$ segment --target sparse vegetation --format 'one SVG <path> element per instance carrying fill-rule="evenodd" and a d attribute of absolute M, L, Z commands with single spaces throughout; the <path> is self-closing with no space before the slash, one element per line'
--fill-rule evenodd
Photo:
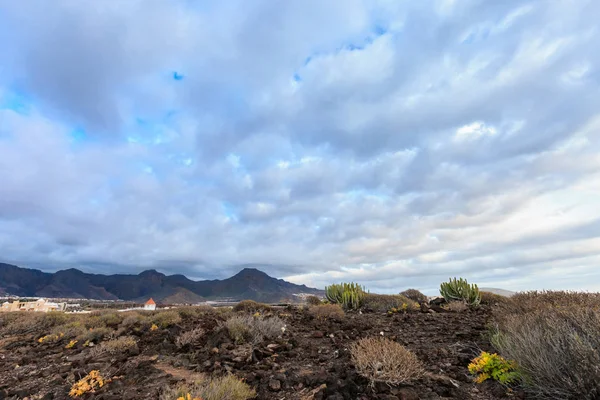
<path fill-rule="evenodd" d="M 335 284 L 325 287 L 326 297 L 328 301 L 334 304 L 339 304 L 346 309 L 359 309 L 363 304 L 366 293 L 364 287 L 361 286 L 355 283 L 343 283 L 339 284 Z"/>
<path fill-rule="evenodd" d="M 481 298 L 480 297 L 479 290 L 476 284 L 470 284 L 464 279 L 462 278 L 458 279 L 454 278 L 449 280 L 449 282 L 445 282 L 440 285 L 440 293 L 447 302 L 458 301 L 462 301 L 471 306 L 477 306 L 480 302 Z"/>
<path fill-rule="evenodd" d="M 201 328 L 195 328 L 195 329 L 183 332 L 177 337 L 176 342 L 177 347 L 181 348 L 187 345 L 190 345 L 195 343 L 205 335 L 205 330 Z"/>
<path fill-rule="evenodd" d="M 394 309 L 398 312 L 413 311 L 419 309 L 419 305 L 415 302 L 402 295 L 367 294 L 365 297 L 364 304 L 365 309 L 368 309 L 377 312 L 388 312 Z"/>
<path fill-rule="evenodd" d="M 409 382 L 422 377 L 424 373 L 424 369 L 422 364 L 415 355 L 403 346 L 398 343 L 385 338 L 364 338 L 352 344 L 350 348 L 352 360 L 358 372 L 372 382 L 382 382 L 395 385 Z"/>
<path fill-rule="evenodd" d="M 322 302 L 320 298 L 316 296 L 308 296 L 306 300 L 306 303 L 310 306 L 317 306 L 322 304 Z"/>
<path fill-rule="evenodd" d="M 167 328 L 170 326 L 175 325 L 181 322 L 181 317 L 178 312 L 173 310 L 167 311 L 160 311 L 155 313 L 151 318 L 152 322 L 157 325 L 161 328 Z"/>
<path fill-rule="evenodd" d="M 402 295 L 411 300 L 420 304 L 423 303 L 427 303 L 428 301 L 428 297 L 417 289 L 408 289 L 404 291 L 399 294 Z"/>
<path fill-rule="evenodd" d="M 246 312 L 254 314 L 254 313 L 258 312 L 262 313 L 272 311 L 272 309 L 269 305 L 251 300 L 243 300 L 237 304 L 233 307 L 233 311 L 238 312 Z"/>
<path fill-rule="evenodd" d="M 480 304 L 492 306 L 506 303 L 509 299 L 508 297 L 485 291 L 480 291 Z"/>
<path fill-rule="evenodd" d="M 319 305 L 311 306 L 308 311 L 311 316 L 319 320 L 342 320 L 345 315 L 344 311 L 339 304 L 321 304 Z"/>
<path fill-rule="evenodd" d="M 132 337 L 127 336 L 103 342 L 98 346 L 93 348 L 91 351 L 92 356 L 96 357 L 102 354 L 111 354 L 109 355 L 123 354 L 134 351 L 137 352 L 138 348 L 136 339 Z"/>
<path fill-rule="evenodd" d="M 168 388 L 164 391 L 160 399 L 163 400 L 193 400 L 197 399 L 206 400 L 246 400 L 256 397 L 256 391 L 244 382 L 232 375 L 227 375 L 219 378 L 207 379 L 201 380 L 191 385 L 182 385 L 174 389 Z"/>
<path fill-rule="evenodd" d="M 266 339 L 274 338 L 282 334 L 285 325 L 281 319 L 277 317 L 264 318 L 263 316 L 256 317 L 245 315 L 234 315 L 226 320 L 223 325 L 227 330 L 231 338 L 238 344 L 249 342 L 255 344 L 259 343 Z"/>
<path fill-rule="evenodd" d="M 599 296 L 595 294 L 564 292 L 529 292 L 515 295 L 507 302 L 495 308 L 496 329 L 492 337 L 492 342 L 502 356 L 516 361 L 523 376 L 523 381 L 529 391 L 542 398 L 595 399 L 600 395 L 600 359 L 600 317 Z"/>

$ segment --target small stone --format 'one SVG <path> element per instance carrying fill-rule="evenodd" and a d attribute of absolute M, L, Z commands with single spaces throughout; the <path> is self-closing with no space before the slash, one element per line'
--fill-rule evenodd
<path fill-rule="evenodd" d="M 279 380 L 275 379 L 271 379 L 269 382 L 269 388 L 273 391 L 279 391 L 281 388 L 281 383 Z"/>
<path fill-rule="evenodd" d="M 321 331 L 315 331 L 315 333 L 314 331 L 312 335 L 313 337 L 314 338 L 322 338 L 324 337 L 324 333 Z"/>
<path fill-rule="evenodd" d="M 211 352 L 215 354 L 218 354 L 219 353 L 219 349 L 217 347 L 213 347 L 215 348 L 212 348 Z"/>

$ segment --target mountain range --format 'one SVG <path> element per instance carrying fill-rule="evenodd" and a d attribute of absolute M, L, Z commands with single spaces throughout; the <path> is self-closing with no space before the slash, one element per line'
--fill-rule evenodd
<path fill-rule="evenodd" d="M 21 268 L 15 265 L 0 263 L 0 295 L 10 295 L 24 297 L 78 298 L 102 300 L 115 300 L 144 301 L 151 297 L 158 302 L 167 303 L 196 303 L 208 300 L 239 300 L 248 299 L 270 303 L 297 299 L 299 294 L 309 294 L 322 295 L 323 291 L 302 285 L 298 285 L 274 278 L 255 268 L 244 268 L 237 274 L 224 280 L 213 280 L 193 281 L 182 275 L 166 275 L 155 270 L 146 270 L 137 275 L 116 274 L 112 275 L 91 274 L 75 269 L 60 270 L 54 273 L 48 273 L 33 269 Z"/>

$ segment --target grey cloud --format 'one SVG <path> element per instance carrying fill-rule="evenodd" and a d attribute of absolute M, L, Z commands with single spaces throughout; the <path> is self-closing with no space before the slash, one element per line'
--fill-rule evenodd
<path fill-rule="evenodd" d="M 579 6 L 530 2 L 458 2 L 452 7 L 419 3 L 405 5 L 361 2 L 227 4 L 210 6 L 172 5 L 162 2 L 131 2 L 125 7 L 64 1 L 33 9 L 23 3 L 0 3 L 5 15 L 0 20 L 14 28 L 14 44 L 0 38 L 13 59 L 0 83 L 0 95 L 16 81 L 36 100 L 34 113 L 24 116 L 0 109 L 0 129 L 11 132 L 11 139 L 0 138 L 0 243 L 8 261 L 52 268 L 71 266 L 103 272 L 136 272 L 151 267 L 196 278 L 224 277 L 245 264 L 260 265 L 272 275 L 320 285 L 346 279 L 360 280 L 375 290 L 394 291 L 411 286 L 432 290 L 449 275 L 463 275 L 484 282 L 526 287 L 538 273 L 544 285 L 556 284 L 546 270 L 578 265 L 577 274 L 590 274 L 598 253 L 596 212 L 598 156 L 598 67 L 595 1 L 582 1 Z M 163 141 L 157 145 L 134 121 L 139 116 L 162 123 Z M 76 148 L 67 136 L 73 124 L 84 124 L 95 139 Z M 128 143 L 115 132 L 141 135 L 141 143 Z M 180 67 L 185 79 L 174 83 L 165 74 Z M 570 277 L 572 284 L 583 288 L 588 282 Z M 375 25 L 386 28 L 382 35 L 375 35 Z M 164 113 L 177 112 L 164 123 Z"/>

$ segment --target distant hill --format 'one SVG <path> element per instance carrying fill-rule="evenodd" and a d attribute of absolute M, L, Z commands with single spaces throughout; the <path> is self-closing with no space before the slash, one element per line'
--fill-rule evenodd
<path fill-rule="evenodd" d="M 90 274 L 74 269 L 61 270 L 55 273 L 46 273 L 38 270 L 22 268 L 13 265 L 0 263 L 0 293 L 24 297 L 47 297 L 80 298 L 103 300 L 117 300 L 144 301 L 150 297 L 161 303 L 195 303 L 207 300 L 222 300 L 227 299 L 238 300 L 249 299 L 264 302 L 277 302 L 297 299 L 296 294 L 311 294 L 322 295 L 323 291 L 287 282 L 283 280 L 274 278 L 255 268 L 245 268 L 232 277 L 222 280 L 193 281 L 182 275 L 166 275 L 153 270 L 148 270 L 136 275 L 110 275 Z"/>
<path fill-rule="evenodd" d="M 479 288 L 480 291 L 483 291 L 488 292 L 507 297 L 510 297 L 516 293 L 516 292 L 511 291 L 502 289 L 494 288 Z"/>

